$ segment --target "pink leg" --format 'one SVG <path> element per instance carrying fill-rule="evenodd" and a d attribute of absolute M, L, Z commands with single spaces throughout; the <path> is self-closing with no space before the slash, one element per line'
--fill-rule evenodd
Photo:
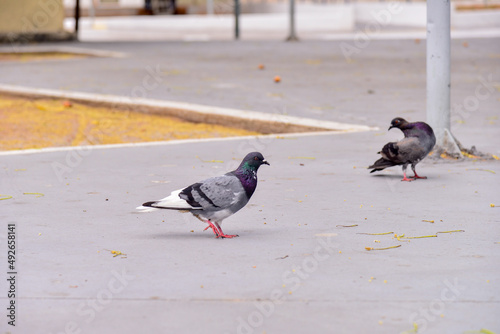
<path fill-rule="evenodd" d="M 208 221 L 204 221 L 210 225 L 208 226 L 204 229 L 204 231 L 208 229 L 208 228 L 212 228 L 213 231 L 217 239 L 218 238 L 220 237 L 220 233 L 218 228 L 209 220 L 206 220 Z"/>
<path fill-rule="evenodd" d="M 406 172 L 405 170 L 404 173 L 404 178 L 400 181 L 407 181 L 409 182 L 414 181 L 412 179 L 408 178 L 407 179 Z"/>
<path fill-rule="evenodd" d="M 211 222 L 210 220 L 204 221 L 209 224 L 204 230 L 204 231 L 208 229 L 208 228 L 212 228 L 213 231 L 217 239 L 218 238 L 229 238 L 238 237 L 238 235 L 228 235 L 224 234 L 221 228 L 217 222 Z"/>
<path fill-rule="evenodd" d="M 427 177 L 425 176 L 419 176 L 414 169 L 414 174 L 415 174 L 412 178 L 416 180 L 417 179 L 427 179 Z"/>
<path fill-rule="evenodd" d="M 224 238 L 231 238 L 238 237 L 238 235 L 228 235 L 224 234 L 221 228 L 217 222 L 214 222 L 214 223 L 218 229 L 219 233 L 219 237 Z"/>

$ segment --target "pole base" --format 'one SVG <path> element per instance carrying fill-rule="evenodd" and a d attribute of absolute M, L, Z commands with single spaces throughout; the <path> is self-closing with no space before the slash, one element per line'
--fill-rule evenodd
<path fill-rule="evenodd" d="M 440 142 L 437 142 L 433 150 L 430 155 L 430 159 L 450 159 L 461 160 L 467 158 L 473 159 L 490 160 L 498 160 L 498 157 L 488 153 L 483 153 L 477 150 L 475 146 L 473 146 L 469 149 L 463 146 L 451 133 L 448 129 L 444 129 L 444 135 Z"/>
<path fill-rule="evenodd" d="M 294 35 L 291 35 L 285 39 L 287 40 L 285 41 L 290 42 L 297 42 L 299 41 L 298 37 Z"/>
<path fill-rule="evenodd" d="M 464 157 L 461 149 L 461 145 L 455 138 L 448 129 L 444 129 L 443 133 L 442 138 L 438 138 L 438 140 L 433 150 L 432 157 L 438 159 L 444 156 L 449 158 L 460 159 Z"/>

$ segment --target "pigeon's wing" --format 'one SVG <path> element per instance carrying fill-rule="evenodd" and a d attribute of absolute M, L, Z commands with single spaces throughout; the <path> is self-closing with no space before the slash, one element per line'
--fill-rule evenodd
<path fill-rule="evenodd" d="M 200 208 L 204 210 L 223 210 L 231 207 L 244 199 L 245 191 L 238 178 L 234 176 L 225 174 L 225 175 L 211 178 L 192 185 L 182 190 L 179 197 L 185 200 L 188 204 L 194 208 Z"/>
<path fill-rule="evenodd" d="M 398 143 L 394 142 L 390 142 L 385 145 L 379 153 L 381 154 L 383 159 L 394 163 L 400 163 L 399 158 L 399 151 Z"/>
<path fill-rule="evenodd" d="M 412 137 L 410 138 L 405 138 L 397 143 L 398 151 L 398 159 L 403 162 L 408 162 L 412 163 L 420 160 L 427 154 L 425 146 L 421 142 L 418 138 Z"/>
<path fill-rule="evenodd" d="M 408 138 L 405 138 L 397 142 L 392 142 L 385 145 L 380 153 L 382 155 L 383 159 L 391 162 L 395 164 L 402 164 L 416 160 L 423 154 L 423 149 L 419 143 L 418 138 L 412 137 Z"/>

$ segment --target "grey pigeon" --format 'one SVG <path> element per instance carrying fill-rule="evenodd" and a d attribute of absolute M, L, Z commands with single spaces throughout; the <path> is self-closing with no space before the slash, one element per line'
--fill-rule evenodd
<path fill-rule="evenodd" d="M 432 129 L 429 125 L 423 122 L 418 122 L 410 123 L 399 117 L 392 120 L 389 130 L 393 128 L 398 128 L 403 132 L 405 137 L 399 141 L 387 143 L 379 153 L 383 156 L 367 169 L 372 169 L 371 173 L 382 170 L 386 168 L 398 165 L 402 165 L 404 177 L 401 181 L 412 181 L 412 179 L 426 179 L 426 176 L 421 177 L 416 172 L 415 165 L 427 156 L 434 146 L 436 142 L 436 138 Z M 407 179 L 406 170 L 409 163 L 414 173 L 413 177 Z"/>
<path fill-rule="evenodd" d="M 185 188 L 173 191 L 169 196 L 157 201 L 146 202 L 141 206 L 136 208 L 144 212 L 155 211 L 158 209 L 168 209 L 191 212 L 197 218 L 210 225 L 204 229 L 212 228 L 216 238 L 232 238 L 239 235 L 228 235 L 224 234 L 220 226 L 223 220 L 234 214 L 246 205 L 257 187 L 257 171 L 262 164 L 270 165 L 258 151 L 247 154 L 237 169 L 221 176 L 209 178 L 205 180 L 193 184 Z"/>

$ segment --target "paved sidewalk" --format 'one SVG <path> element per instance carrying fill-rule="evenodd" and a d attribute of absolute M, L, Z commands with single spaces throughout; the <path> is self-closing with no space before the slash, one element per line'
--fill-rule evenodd
<path fill-rule="evenodd" d="M 38 88 L 55 89 L 195 103 L 205 105 L 296 116 L 379 127 L 384 135 L 391 119 L 397 115 L 412 120 L 425 120 L 425 40 L 371 40 L 364 48 L 356 48 L 354 41 L 312 41 L 296 43 L 257 41 L 253 42 L 161 42 L 65 43 L 39 46 L 45 49 L 55 47 L 105 51 L 122 57 L 100 57 L 62 61 L 11 63 L 0 64 L 0 83 Z M 452 41 L 452 87 L 451 100 L 454 112 L 453 133 L 467 146 L 476 145 L 478 149 L 498 155 L 499 121 L 498 122 L 500 75 L 500 38 L 490 39 L 461 39 Z M 343 50 L 350 47 L 356 50 L 349 58 L 345 57 Z M 282 78 L 278 85 L 273 80 L 277 74 Z M 392 130 L 390 138 L 398 138 L 399 134 Z M 2 46 L 0 51 L 9 51 L 12 47 Z M 258 64 L 264 64 L 265 70 L 258 70 Z M 476 97 L 476 91 L 481 95 L 480 99 Z M 149 88 L 143 87 L 145 80 Z"/>
<path fill-rule="evenodd" d="M 395 333 L 410 332 L 416 322 L 419 333 L 461 333 L 483 329 L 500 332 L 499 207 L 498 179 L 500 174 L 499 161 L 436 162 L 426 159 L 418 167 L 419 173 L 430 178 L 409 183 L 399 181 L 402 176 L 400 167 L 370 175 L 365 167 L 377 159 L 377 152 L 387 141 L 402 137 L 396 130 L 386 131 L 392 117 L 401 116 L 413 120 L 425 120 L 425 45 L 421 41 L 373 41 L 347 62 L 342 53 L 341 41 L 288 43 L 255 42 L 171 43 L 79 43 L 54 45 L 120 52 L 127 57 L 0 64 L 0 84 L 130 96 L 143 85 L 144 78 L 159 67 L 158 86 L 146 92 L 148 98 L 178 101 L 381 127 L 379 131 L 339 134 L 223 140 L 103 149 L 53 151 L 45 153 L 0 155 L 0 193 L 14 197 L 0 202 L 1 246 L 6 244 L 7 223 L 17 224 L 17 317 L 15 329 L 0 321 L 0 333 L 173 333 Z M 499 155 L 499 39 L 453 40 L 452 104 L 480 103 L 474 111 L 458 112 L 452 130 L 465 146 L 476 145 L 479 150 Z M 259 185 L 249 205 L 223 223 L 224 232 L 240 234 L 238 239 L 218 240 L 194 217 L 174 212 L 139 214 L 133 211 L 138 204 L 165 196 L 172 190 L 232 169 L 247 152 L 260 150 L 271 164 L 259 170 Z M 393 234 L 415 237 L 456 230 L 429 238 L 396 240 Z M 0 304 L 7 310 L 7 284 L 0 284 Z M 397 249 L 366 251 L 366 247 L 382 248 L 398 245 Z M 113 257 L 111 250 L 121 251 L 127 255 Z M 6 247 L 0 255 L 6 269 Z M 272 82 L 275 75 L 281 75 L 281 84 Z M 394 232 L 386 235 L 357 234 Z M 200 160 L 223 160 L 217 164 Z M 259 62 L 267 67 L 258 71 Z"/>

